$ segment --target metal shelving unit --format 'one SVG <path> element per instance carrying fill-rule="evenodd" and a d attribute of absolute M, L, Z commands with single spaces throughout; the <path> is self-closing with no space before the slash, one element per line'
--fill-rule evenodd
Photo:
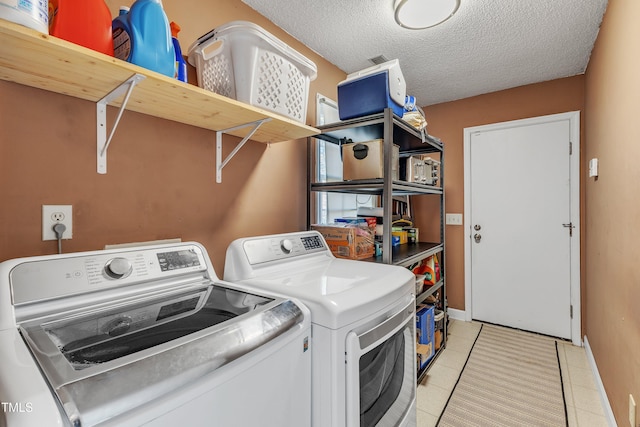
<path fill-rule="evenodd" d="M 408 267 L 436 253 L 440 257 L 441 280 L 416 297 L 416 304 L 422 303 L 430 296 L 440 291 L 441 308 L 446 312 L 446 293 L 444 263 L 444 245 L 445 239 L 444 216 L 444 189 L 443 180 L 444 150 L 442 142 L 427 134 L 423 134 L 394 114 L 391 109 L 387 109 L 382 113 L 358 118 L 320 127 L 320 134 L 313 137 L 332 143 L 340 145 L 346 142 L 362 142 L 377 139 L 383 139 L 383 151 L 384 159 L 392 159 L 392 148 L 394 144 L 399 146 L 400 161 L 412 155 L 435 153 L 439 155 L 441 164 L 439 185 L 435 186 L 390 179 L 392 175 L 392 166 L 390 161 L 384 161 L 383 166 L 384 178 L 374 179 L 316 183 L 309 177 L 309 192 L 335 192 L 381 196 L 383 211 L 383 224 L 391 224 L 393 196 L 419 196 L 438 197 L 440 202 L 440 239 L 436 242 L 423 242 L 393 246 L 391 236 L 391 227 L 387 226 L 383 227 L 383 256 L 373 257 L 363 261 L 385 263 Z M 418 382 L 422 379 L 431 365 L 446 345 L 446 320 L 442 327 L 443 338 L 442 345 L 426 367 L 418 372 Z"/>

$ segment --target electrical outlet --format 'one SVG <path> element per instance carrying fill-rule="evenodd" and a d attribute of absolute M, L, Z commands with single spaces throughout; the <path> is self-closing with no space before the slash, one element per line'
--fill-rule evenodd
<path fill-rule="evenodd" d="M 632 395 L 630 393 L 629 398 L 629 420 L 631 427 L 636 427 L 636 404 L 634 399 Z"/>
<path fill-rule="evenodd" d="M 72 205 L 42 205 L 42 241 L 53 240 L 57 240 L 57 236 L 53 229 L 54 225 L 58 223 L 64 224 L 67 227 L 62 236 L 63 239 L 71 239 L 73 234 L 72 223 Z"/>

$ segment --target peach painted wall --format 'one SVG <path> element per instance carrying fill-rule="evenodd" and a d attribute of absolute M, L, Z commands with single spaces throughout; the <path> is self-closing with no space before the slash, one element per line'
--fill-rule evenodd
<path fill-rule="evenodd" d="M 465 128 L 494 123 L 559 113 L 582 110 L 584 103 L 584 76 L 575 76 L 483 95 L 456 101 L 424 107 L 429 133 L 442 139 L 445 147 L 445 187 L 446 213 L 464 213 L 464 163 L 463 140 Z M 446 230 L 445 262 L 448 301 L 450 308 L 465 310 L 464 259 L 464 231 L 462 226 L 447 225 Z M 413 205 L 418 227 L 433 229 L 434 221 L 438 214 L 428 197 L 413 197 Z M 495 201 L 502 204 L 507 201 Z"/>
<path fill-rule="evenodd" d="M 73 98 L 4 81 L 0 81 L 0 256 L 0 261 L 8 258 L 56 253 L 57 243 L 41 241 L 41 204 L 72 204 L 74 211 L 74 239 L 62 242 L 64 252 L 101 249 L 107 244 L 153 240 L 177 237 L 202 242 L 208 250 L 218 274 L 222 276 L 226 246 L 234 239 L 242 236 L 303 230 L 306 226 L 306 197 L 307 145 L 305 139 L 268 145 L 250 141 L 223 170 L 223 184 L 215 184 L 215 132 L 130 112 L 125 113 L 109 150 L 107 175 L 96 174 L 95 104 Z M 248 20 L 260 25 L 316 63 L 319 77 L 311 85 L 307 124 L 315 123 L 315 92 L 336 97 L 336 83 L 344 79 L 345 74 L 238 0 L 203 2 L 192 0 L 163 0 L 169 20 L 177 21 L 183 29 L 179 37 L 184 53 L 196 38 L 217 26 L 236 19 Z M 114 17 L 119 6 L 133 1 L 107 0 Z M 225 137 L 225 155 L 231 151 L 238 140 Z"/>
<path fill-rule="evenodd" d="M 609 0 L 608 8 L 586 74 L 586 159 L 599 158 L 599 179 L 588 178 L 586 182 L 586 295 L 587 305 L 586 334 L 612 408 L 619 426 L 628 426 L 628 395 L 632 394 L 640 405 L 640 271 L 637 264 L 640 257 L 640 200 L 638 188 L 640 181 L 640 168 L 637 163 L 640 156 L 640 128 L 638 124 L 640 115 L 640 76 L 638 72 L 640 65 L 640 25 L 640 3 L 634 0 Z"/>

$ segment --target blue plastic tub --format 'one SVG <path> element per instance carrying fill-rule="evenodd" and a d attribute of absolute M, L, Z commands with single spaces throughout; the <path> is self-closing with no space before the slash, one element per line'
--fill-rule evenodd
<path fill-rule="evenodd" d="M 390 107 L 397 116 L 403 117 L 406 89 L 406 84 L 397 60 L 393 60 L 348 75 L 346 80 L 338 84 L 337 90 L 338 94 L 339 119 L 344 120 L 379 113 Z"/>

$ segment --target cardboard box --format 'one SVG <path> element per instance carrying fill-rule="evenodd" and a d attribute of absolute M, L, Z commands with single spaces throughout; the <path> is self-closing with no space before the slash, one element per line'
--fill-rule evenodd
<path fill-rule="evenodd" d="M 384 141 L 380 139 L 369 141 L 345 144 L 342 146 L 343 168 L 343 180 L 354 180 L 384 178 Z M 399 180 L 399 146 L 393 145 L 391 164 L 392 166 L 392 180 Z"/>
<path fill-rule="evenodd" d="M 442 331 L 440 330 L 436 330 L 434 334 L 435 347 L 436 351 L 440 349 L 442 342 Z"/>
<path fill-rule="evenodd" d="M 408 243 L 413 244 L 418 243 L 419 241 L 419 229 L 414 227 L 406 227 L 405 230 L 407 231 L 408 235 Z"/>
<path fill-rule="evenodd" d="M 433 356 L 434 354 L 434 349 L 433 342 L 427 344 L 422 344 L 416 343 L 416 356 L 418 369 L 423 369 Z"/>
<path fill-rule="evenodd" d="M 398 236 L 400 240 L 399 241 L 400 244 L 407 244 L 408 242 L 408 231 L 401 228 L 393 227 L 392 230 L 392 235 L 394 236 Z"/>
<path fill-rule="evenodd" d="M 435 352 L 434 345 L 434 306 L 424 305 L 426 306 L 419 307 L 416 313 L 416 329 L 417 339 L 416 348 L 418 369 L 422 369 L 429 361 L 433 356 Z"/>
<path fill-rule="evenodd" d="M 423 344 L 428 344 L 433 342 L 434 338 L 434 306 L 427 306 L 422 308 L 416 312 L 416 331 L 418 343 Z"/>
<path fill-rule="evenodd" d="M 368 227 L 374 235 L 376 231 L 377 219 L 374 217 L 342 217 L 340 218 L 335 218 L 334 222 L 339 223 L 344 223 L 352 225 L 364 226 Z"/>
<path fill-rule="evenodd" d="M 364 259 L 373 257 L 374 253 L 374 235 L 367 226 L 363 228 L 346 224 L 324 225 L 312 225 L 312 229 L 320 232 L 324 237 L 329 248 L 336 257 L 351 259 Z"/>

